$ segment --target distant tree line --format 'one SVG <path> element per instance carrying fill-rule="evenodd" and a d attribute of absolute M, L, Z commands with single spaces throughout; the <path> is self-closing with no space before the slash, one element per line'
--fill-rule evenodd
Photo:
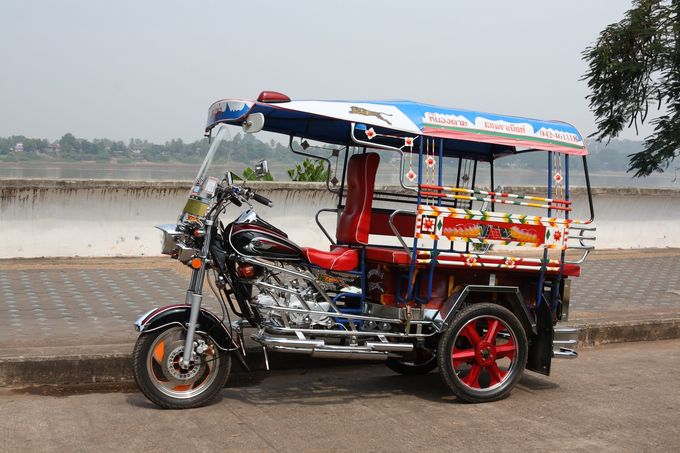
<path fill-rule="evenodd" d="M 72 133 L 67 133 L 57 141 L 29 138 L 22 136 L 0 137 L 0 161 L 52 160 L 57 161 L 93 161 L 126 164 L 138 162 L 193 163 L 201 162 L 209 146 L 206 138 L 187 143 L 180 139 L 175 139 L 159 144 L 139 139 L 131 139 L 127 142 L 104 139 L 89 140 L 75 137 Z M 267 159 L 270 163 L 289 165 L 293 172 L 305 170 L 298 165 L 304 161 L 293 153 L 285 146 L 274 140 L 266 143 L 251 135 L 237 134 L 227 145 L 231 151 L 231 161 L 251 164 L 259 159 Z M 629 155 L 639 152 L 644 147 L 641 141 L 613 140 L 607 144 L 593 140 L 588 142 L 589 156 L 589 168 L 594 171 L 616 171 L 625 172 L 629 165 Z M 542 152 L 535 152 L 508 159 L 499 159 L 495 165 L 502 167 L 513 167 L 543 170 L 547 164 L 547 154 Z"/>
<path fill-rule="evenodd" d="M 588 140 L 586 144 L 589 153 L 588 162 L 588 167 L 590 171 L 601 171 L 626 172 L 629 167 L 629 161 L 630 155 L 639 152 L 643 147 L 643 143 L 639 141 L 615 139 L 607 143 L 601 142 L 594 140 Z M 495 165 L 501 167 L 512 167 L 530 169 L 543 170 L 547 168 L 547 161 L 548 157 L 546 152 L 531 152 L 507 159 L 499 159 Z M 581 168 L 580 158 L 571 158 L 575 168 Z M 578 163 L 573 161 L 578 159 Z"/>
<path fill-rule="evenodd" d="M 112 162 L 126 164 L 137 162 L 191 163 L 201 162 L 209 147 L 207 138 L 185 143 L 182 139 L 175 139 L 159 144 L 139 139 L 131 139 L 127 142 L 104 139 L 89 140 L 75 137 L 72 133 L 67 133 L 58 140 L 53 142 L 48 140 L 30 138 L 23 136 L 0 137 L 0 161 L 24 161 L 35 160 Z M 273 140 L 268 143 L 263 142 L 251 135 L 237 134 L 228 145 L 231 151 L 231 159 L 236 162 L 245 162 L 250 163 L 264 158 L 273 163 L 284 164 L 294 164 L 302 161 L 283 145 Z"/>

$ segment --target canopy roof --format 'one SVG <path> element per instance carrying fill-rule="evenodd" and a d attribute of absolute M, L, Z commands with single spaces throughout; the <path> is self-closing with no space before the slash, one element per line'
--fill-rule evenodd
<path fill-rule="evenodd" d="M 291 101 L 283 94 L 272 92 L 263 92 L 257 101 L 230 99 L 218 101 L 210 107 L 206 131 L 221 123 L 243 124 L 250 114 L 261 113 L 264 117 L 263 130 L 324 142 L 342 145 L 368 144 L 379 147 L 387 140 L 392 142 L 412 139 L 416 146 L 419 137 L 443 138 L 444 154 L 448 156 L 468 156 L 483 160 L 489 160 L 525 149 L 552 151 L 576 155 L 586 155 L 587 151 L 580 133 L 570 124 L 558 121 L 547 121 L 442 107 L 408 101 L 325 101 L 317 100 Z"/>

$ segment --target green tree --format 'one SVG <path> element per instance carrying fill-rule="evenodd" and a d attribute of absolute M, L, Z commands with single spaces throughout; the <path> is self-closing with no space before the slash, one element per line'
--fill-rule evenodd
<path fill-rule="evenodd" d="M 309 182 L 323 182 L 327 180 L 328 176 L 328 170 L 325 169 L 325 162 L 320 160 L 315 162 L 307 158 L 300 164 L 296 164 L 294 168 L 287 171 L 289 176 L 292 181 Z"/>
<path fill-rule="evenodd" d="M 70 133 L 66 133 L 59 141 L 60 146 L 63 153 L 75 153 L 80 151 L 80 146 L 77 139 Z"/>
<path fill-rule="evenodd" d="M 624 128 L 644 124 L 651 109 L 657 109 L 660 113 L 649 122 L 655 127 L 653 133 L 646 138 L 643 151 L 629 155 L 630 159 L 628 171 L 634 171 L 636 177 L 647 176 L 654 172 L 663 172 L 678 155 L 680 148 L 680 0 L 634 0 L 632 7 L 620 22 L 607 26 L 600 34 L 595 44 L 585 49 L 583 56 L 589 67 L 584 77 L 591 91 L 588 100 L 597 120 L 597 130 L 593 135 L 600 141 L 616 137 Z"/>

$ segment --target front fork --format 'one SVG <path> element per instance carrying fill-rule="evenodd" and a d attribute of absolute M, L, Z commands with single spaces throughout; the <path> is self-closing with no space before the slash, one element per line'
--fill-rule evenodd
<path fill-rule="evenodd" d="M 193 271 L 189 288 L 186 293 L 186 304 L 191 306 L 186 338 L 182 357 L 179 364 L 181 368 L 188 369 L 191 363 L 194 349 L 193 345 L 197 322 L 201 307 L 202 297 L 202 291 L 206 273 L 206 264 L 209 252 L 212 232 L 213 220 L 205 220 L 205 235 L 202 249 L 200 253 L 201 267 Z"/>

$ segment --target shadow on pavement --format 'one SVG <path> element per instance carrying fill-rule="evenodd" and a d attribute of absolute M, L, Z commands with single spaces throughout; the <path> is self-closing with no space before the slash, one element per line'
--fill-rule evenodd
<path fill-rule="evenodd" d="M 292 373 L 285 377 L 279 376 L 270 380 L 265 377 L 258 386 L 250 386 L 246 388 L 228 388 L 223 393 L 225 400 L 234 400 L 253 405 L 281 405 L 290 404 L 309 405 L 346 404 L 358 400 L 367 400 L 404 395 L 414 396 L 426 400 L 434 402 L 464 404 L 457 399 L 443 382 L 437 372 L 419 376 L 409 376 L 394 374 L 386 374 L 380 370 L 372 374 L 372 370 L 368 367 L 354 373 L 343 371 L 316 376 L 312 379 Z M 516 387 L 533 392 L 556 390 L 560 386 L 545 378 L 529 374 L 525 374 Z"/>
<path fill-rule="evenodd" d="M 294 404 L 312 406 L 347 404 L 360 400 L 367 400 L 406 395 L 434 402 L 463 404 L 454 397 L 436 371 L 425 375 L 413 376 L 394 374 L 384 369 L 383 365 L 369 364 L 363 366 L 343 367 L 332 367 L 324 369 L 306 369 L 263 371 L 256 371 L 249 373 L 232 373 L 225 388 L 210 405 L 231 400 L 250 405 L 267 406 Z M 43 385 L 12 389 L 14 393 L 57 397 L 101 393 L 127 393 L 127 401 L 130 405 L 146 409 L 158 408 L 139 392 L 134 381 L 121 383 L 103 383 L 68 385 Z M 545 377 L 526 372 L 514 390 L 534 393 L 558 389 L 559 385 Z"/>

